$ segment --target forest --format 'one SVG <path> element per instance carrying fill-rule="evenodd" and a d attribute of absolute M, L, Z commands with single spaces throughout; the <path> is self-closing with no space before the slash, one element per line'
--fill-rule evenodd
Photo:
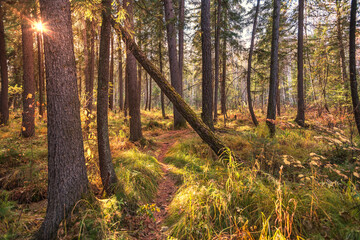
<path fill-rule="evenodd" d="M 183 240 L 187 239 L 302 240 L 360 240 L 360 107 L 357 78 L 360 64 L 360 34 L 358 30 L 360 23 L 357 0 L 130 0 L 0 0 L 0 66 L 1 76 L 0 107 L 0 240 L 21 239 L 98 239 Z"/>

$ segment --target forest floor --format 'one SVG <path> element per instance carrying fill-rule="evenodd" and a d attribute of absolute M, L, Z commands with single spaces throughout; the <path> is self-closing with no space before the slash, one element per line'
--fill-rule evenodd
<path fill-rule="evenodd" d="M 226 121 L 221 116 L 216 125 L 216 133 L 236 155 L 240 160 L 218 158 L 191 128 L 172 130 L 172 119 L 162 119 L 160 111 L 142 111 L 144 140 L 133 143 L 128 140 L 129 126 L 122 114 L 109 112 L 109 132 L 112 157 L 119 180 L 119 188 L 115 195 L 110 197 L 103 193 L 99 171 L 97 152 L 96 126 L 93 122 L 88 133 L 84 133 L 84 146 L 88 176 L 91 190 L 95 198 L 81 200 L 75 207 L 72 216 L 60 225 L 58 239 L 325 239 L 360 239 L 360 140 L 350 114 L 331 114 L 312 111 L 307 113 L 309 128 L 300 128 L 293 121 L 294 112 L 288 108 L 287 113 L 276 120 L 277 131 L 275 138 L 269 138 L 264 115 L 257 111 L 261 123 L 259 127 L 254 127 L 246 111 L 229 111 Z M 20 137 L 21 112 L 11 114 L 10 125 L 0 127 L 0 239 L 29 239 L 39 227 L 45 215 L 47 202 L 47 142 L 46 119 L 36 119 L 36 136 L 26 139 Z"/>

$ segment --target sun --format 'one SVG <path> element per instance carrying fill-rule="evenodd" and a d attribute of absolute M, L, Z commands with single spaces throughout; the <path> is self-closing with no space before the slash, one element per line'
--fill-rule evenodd
<path fill-rule="evenodd" d="M 40 33 L 44 32 L 45 28 L 44 29 L 44 25 L 40 20 L 39 22 L 35 22 L 34 25 L 34 29 L 38 32 L 42 32 Z"/>

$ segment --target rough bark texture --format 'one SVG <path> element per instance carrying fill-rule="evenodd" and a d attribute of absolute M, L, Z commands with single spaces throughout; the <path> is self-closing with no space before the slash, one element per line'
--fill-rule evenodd
<path fill-rule="evenodd" d="M 221 16 L 221 0 L 217 0 L 217 16 L 216 21 L 215 40 L 215 72 L 214 101 L 214 119 L 215 123 L 217 121 L 218 113 L 218 102 L 219 76 L 220 62 L 219 64 L 220 52 L 220 36 Z"/>
<path fill-rule="evenodd" d="M 44 112 L 44 89 L 44 66 L 43 55 L 43 51 L 42 47 L 43 47 L 42 33 L 38 32 L 40 33 L 37 33 L 38 53 L 38 60 L 39 78 L 39 115 L 42 116 L 43 116 Z"/>
<path fill-rule="evenodd" d="M 175 17 L 172 2 L 172 0 L 164 0 L 165 15 L 167 34 L 168 49 L 170 68 L 171 84 L 175 89 L 180 96 L 182 96 L 182 82 L 181 82 L 179 66 L 177 53 L 176 46 L 176 31 L 174 25 L 174 21 Z M 173 107 L 174 117 L 174 128 L 176 129 L 181 128 L 186 126 L 185 120 L 182 116 L 177 110 L 175 106 Z"/>
<path fill-rule="evenodd" d="M 268 127 L 270 131 L 270 135 L 274 137 L 275 131 L 276 107 L 276 95 L 277 91 L 278 73 L 278 51 L 279 33 L 280 11 L 280 0 L 274 0 L 273 19 L 272 33 L 271 52 L 270 78 L 269 95 L 268 105 L 267 112 L 267 117 L 266 122 Z"/>
<path fill-rule="evenodd" d="M 1 102 L 0 107 L 1 111 L 0 124 L 4 124 L 6 125 L 8 123 L 9 115 L 8 100 L 8 78 L 7 59 L 6 54 L 5 35 L 3 21 L 3 15 L 4 15 L 1 3 L 0 1 L 0 57 L 1 79 L 1 95 L 0 100 Z"/>
<path fill-rule="evenodd" d="M 52 0 L 40 0 L 42 17 L 47 26 L 51 34 L 44 34 L 44 44 L 47 87 L 48 153 L 48 202 L 46 216 L 44 221 L 35 239 L 55 239 L 60 222 L 72 211 L 75 204 L 88 190 L 88 183 L 86 171 L 81 127 L 80 116 L 80 104 L 78 96 L 75 59 L 74 54 L 70 4 L 68 0 L 58 0 L 55 5 Z"/>
<path fill-rule="evenodd" d="M 115 30 L 122 33 L 123 40 L 126 42 L 128 48 L 134 55 L 137 60 L 143 67 L 157 84 L 159 87 L 169 99 L 188 122 L 191 126 L 198 134 L 212 149 L 218 156 L 224 154 L 224 157 L 230 157 L 226 155 L 230 152 L 224 150 L 227 149 L 224 143 L 219 139 L 216 136 L 196 114 L 191 108 L 176 91 L 166 80 L 165 78 L 150 60 L 141 52 L 139 48 L 134 41 L 132 35 L 123 27 L 112 20 L 112 24 Z"/>
<path fill-rule="evenodd" d="M 161 48 L 162 44 L 160 40 L 159 42 L 159 59 L 160 73 L 163 74 L 163 70 L 162 53 L 162 46 Z M 165 105 L 164 94 L 162 90 L 161 91 L 161 103 L 162 117 L 165 118 L 166 118 Z"/>
<path fill-rule="evenodd" d="M 202 112 L 201 116 L 203 121 L 210 129 L 214 130 L 213 119 L 213 98 L 212 69 L 211 46 L 211 38 L 210 15 L 210 0 L 201 0 L 201 27 L 202 35 L 201 33 L 202 45 Z"/>
<path fill-rule="evenodd" d="M 143 136 L 142 135 L 141 123 L 140 110 L 140 95 L 139 90 L 140 92 L 141 86 L 137 78 L 137 66 L 136 60 L 131 51 L 127 51 L 126 68 L 126 72 L 128 83 L 128 98 L 130 121 L 130 141 L 136 141 L 140 140 Z M 133 19 L 133 0 L 126 0 L 122 3 L 124 4 L 124 9 L 127 11 L 126 26 L 128 30 L 132 30 L 134 26 Z"/>
<path fill-rule="evenodd" d="M 23 61 L 23 92 L 22 96 L 23 100 L 23 105 L 22 122 L 21 133 L 23 137 L 32 137 L 35 133 L 35 83 L 34 74 L 34 65 L 33 42 L 33 29 L 28 21 L 28 17 L 26 13 L 24 13 L 21 26 L 22 32 L 22 39 Z"/>
<path fill-rule="evenodd" d="M 111 18 L 111 12 L 110 12 L 112 0 L 102 0 L 103 11 L 102 12 L 102 20 L 100 40 L 100 44 L 98 78 L 97 112 L 97 125 L 98 141 L 99 163 L 102 182 L 105 190 L 109 195 L 113 193 L 114 187 L 118 180 L 114 170 L 111 154 L 109 141 L 108 124 L 109 90 L 109 62 L 110 48 L 111 26 L 110 20 Z"/>
<path fill-rule="evenodd" d="M 257 0 L 257 4 L 256 9 L 253 26 L 252 33 L 250 49 L 249 54 L 248 62 L 247 79 L 247 89 L 248 105 L 250 114 L 253 122 L 255 126 L 258 126 L 258 122 L 255 115 L 253 108 L 251 93 L 251 72 L 252 58 L 254 46 L 255 37 L 256 33 L 257 23 L 258 16 L 260 5 L 260 0 Z"/>
<path fill-rule="evenodd" d="M 184 34 L 185 16 L 184 12 L 185 6 L 185 1 L 183 0 L 179 0 L 179 34 L 178 40 L 179 44 L 179 72 L 180 76 L 181 86 L 183 86 L 183 71 L 184 53 Z"/>
<path fill-rule="evenodd" d="M 297 91 L 298 92 L 297 99 L 297 115 L 295 121 L 296 122 L 297 122 L 299 126 L 304 127 L 305 125 L 305 113 L 304 92 L 304 70 L 303 49 L 303 39 L 304 17 L 304 0 L 299 0 L 299 4 L 298 25 L 298 60 L 297 64 L 298 68 L 298 74 L 297 78 L 298 82 Z"/>
<path fill-rule="evenodd" d="M 118 45 L 119 51 L 118 49 L 119 67 L 119 104 L 120 110 L 123 110 L 124 106 L 124 87 L 123 72 L 123 68 L 122 51 L 121 40 L 121 36 L 118 35 Z"/>
<path fill-rule="evenodd" d="M 221 112 L 225 117 L 226 113 L 226 67 L 227 63 L 226 49 L 227 39 L 226 41 L 226 37 L 224 34 L 223 45 L 222 64 L 223 64 L 221 85 L 220 85 L 221 103 Z"/>
<path fill-rule="evenodd" d="M 350 25 L 349 45 L 350 61 L 350 79 L 351 91 L 353 107 L 354 114 L 356 125 L 359 133 L 360 135 L 360 111 L 358 91 L 357 87 L 356 70 L 356 37 L 355 39 L 356 31 L 356 18 L 357 4 L 357 0 L 352 0 L 351 4 Z"/>
<path fill-rule="evenodd" d="M 91 112 L 92 112 L 93 106 L 93 96 L 94 80 L 95 58 L 95 23 L 93 19 L 90 23 L 89 19 L 86 23 L 88 29 L 90 29 L 90 49 L 85 50 L 89 52 L 89 56 L 86 63 L 86 67 L 87 75 L 84 75 L 87 77 L 85 81 L 85 91 L 86 99 L 85 108 L 87 111 L 87 116 L 86 125 L 87 127 L 90 122 Z"/>
<path fill-rule="evenodd" d="M 110 43 L 111 49 L 111 54 L 109 78 L 109 106 L 110 110 L 113 110 L 114 106 L 114 85 L 115 87 L 114 80 L 114 45 L 113 41 L 114 42 L 113 36 L 111 33 L 111 45 Z"/>

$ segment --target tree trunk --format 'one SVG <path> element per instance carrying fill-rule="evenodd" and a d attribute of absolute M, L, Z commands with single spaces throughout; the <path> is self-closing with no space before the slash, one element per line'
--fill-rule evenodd
<path fill-rule="evenodd" d="M 228 149 L 225 145 L 207 126 L 196 114 L 191 108 L 176 91 L 166 80 L 165 78 L 155 66 L 141 51 L 134 41 L 132 35 L 120 25 L 113 20 L 112 19 L 112 24 L 115 30 L 122 33 L 123 40 L 126 42 L 128 48 L 134 55 L 137 60 L 143 67 L 157 84 L 164 93 L 174 105 L 177 109 L 188 122 L 191 126 L 198 134 L 212 149 L 218 156 L 230 157 Z"/>
<path fill-rule="evenodd" d="M 100 45 L 98 77 L 97 113 L 97 123 L 98 141 L 99 163 L 102 182 L 105 190 L 109 195 L 113 193 L 114 187 L 118 180 L 114 170 L 111 155 L 108 130 L 108 118 L 109 96 L 109 64 L 111 29 L 111 25 L 110 21 L 111 17 L 111 4 L 112 0 L 102 0 L 102 4 L 103 8 L 102 13 L 102 20 L 100 40 Z"/>
<path fill-rule="evenodd" d="M 347 79 L 348 79 L 345 60 L 346 62 L 345 55 L 345 49 L 342 36 L 343 31 L 341 25 L 341 19 L 340 6 L 341 0 L 336 0 L 336 5 L 337 21 L 337 35 L 339 47 L 340 59 L 341 68 L 342 78 L 343 83 L 347 85 L 348 81 Z"/>
<path fill-rule="evenodd" d="M 160 73 L 163 74 L 163 70 L 162 53 L 162 46 L 161 48 L 162 44 L 160 40 L 159 42 L 159 59 Z M 165 118 L 166 118 L 165 106 L 164 99 L 164 93 L 161 89 L 161 103 L 162 117 Z"/>
<path fill-rule="evenodd" d="M 217 0 L 217 13 L 215 35 L 215 72 L 214 101 L 214 122 L 218 121 L 217 120 L 218 114 L 218 102 L 219 76 L 220 62 L 219 64 L 220 46 L 220 36 L 221 16 L 221 0 Z"/>
<path fill-rule="evenodd" d="M 141 90 L 141 86 L 138 81 L 137 76 L 137 71 L 136 60 L 131 51 L 127 51 L 127 57 L 126 61 L 127 67 L 127 71 L 126 71 L 128 82 L 128 98 L 130 121 L 130 141 L 136 141 L 140 140 L 143 136 L 142 135 L 141 123 L 140 110 L 140 96 L 139 91 Z M 129 30 L 133 29 L 134 25 L 133 14 L 133 0 L 126 0 L 122 3 L 124 4 L 124 8 L 127 12 L 126 22 L 126 26 Z"/>
<path fill-rule="evenodd" d="M 213 119 L 213 95 L 212 72 L 211 44 L 211 38 L 210 15 L 210 0 L 201 0 L 201 29 L 202 35 L 201 33 L 202 45 L 202 112 L 201 117 L 205 124 L 212 130 L 214 130 Z"/>
<path fill-rule="evenodd" d="M 149 109 L 148 107 L 149 111 L 151 111 L 152 99 L 151 101 L 152 97 L 152 81 L 151 80 L 153 79 L 149 78 Z M 148 74 L 145 75 L 148 76 Z"/>
<path fill-rule="evenodd" d="M 185 1 L 183 0 L 179 0 L 179 36 L 178 40 L 179 44 L 179 71 L 180 77 L 181 87 L 183 87 L 183 71 L 184 53 L 184 35 L 185 17 L 184 11 L 185 5 L 184 7 Z"/>
<path fill-rule="evenodd" d="M 121 40 L 121 36 L 118 35 L 118 44 L 119 49 L 118 53 L 119 57 L 119 103 L 120 111 L 122 111 L 124 107 L 124 96 L 123 98 L 124 91 L 124 87 L 123 72 L 123 68 L 122 51 Z"/>
<path fill-rule="evenodd" d="M 221 112 L 225 117 L 226 113 L 226 68 L 227 62 L 226 50 L 226 46 L 227 42 L 226 37 L 224 34 L 223 43 L 223 54 L 222 65 L 223 63 L 222 77 L 220 93 L 221 95 Z"/>
<path fill-rule="evenodd" d="M 86 64 L 87 74 L 87 78 L 85 81 L 85 97 L 86 99 L 85 108 L 87 112 L 86 127 L 89 125 L 91 119 L 91 114 L 93 107 L 93 96 L 94 80 L 95 58 L 95 21 L 93 20 L 90 22 L 88 19 L 86 22 L 87 28 L 90 28 L 90 52 L 89 49 L 85 49 L 88 53 L 88 58 Z"/>
<path fill-rule="evenodd" d="M 57 230 L 60 223 L 73 209 L 74 206 L 79 200 L 88 190 L 88 183 L 86 171 L 81 127 L 80 112 L 80 104 L 78 96 L 75 59 L 74 54 L 70 4 L 69 0 L 58 0 L 55 5 L 52 0 L 40 0 L 42 17 L 43 21 L 47 23 L 47 28 L 52 34 L 44 34 L 44 45 L 47 87 L 48 151 L 48 190 L 47 194 L 48 202 L 46 216 L 38 233 L 35 239 L 55 239 L 57 235 Z"/>
<path fill-rule="evenodd" d="M 354 114 L 356 125 L 359 133 L 360 135 L 360 112 L 359 99 L 357 86 L 356 73 L 356 36 L 355 38 L 356 32 L 356 18 L 357 4 L 357 0 L 352 0 L 351 5 L 350 27 L 349 43 L 350 63 L 350 77 L 351 91 L 353 107 Z"/>
<path fill-rule="evenodd" d="M 23 17 L 22 15 L 22 22 L 21 26 L 22 34 L 23 63 L 23 103 L 22 124 L 21 133 L 23 137 L 32 137 L 35 133 L 35 123 L 34 119 L 35 115 L 35 90 L 34 67 L 33 44 L 33 30 L 28 20 L 29 15 L 25 12 Z"/>
<path fill-rule="evenodd" d="M 253 26 L 252 33 L 250 49 L 249 54 L 248 62 L 247 81 L 247 89 L 248 105 L 250 114 L 253 122 L 255 126 L 258 126 L 258 122 L 255 115 L 253 108 L 251 93 L 251 81 L 250 83 L 251 77 L 251 72 L 252 58 L 254 46 L 255 37 L 256 33 L 257 22 L 260 5 L 260 0 L 257 0 L 257 4 L 256 9 Z"/>
<path fill-rule="evenodd" d="M 276 111 L 278 116 L 282 115 L 281 114 L 281 98 L 280 83 L 280 79 L 278 78 L 276 89 L 276 105 L 277 111 Z"/>
<path fill-rule="evenodd" d="M 110 41 L 111 51 L 110 70 L 109 77 L 109 107 L 111 111 L 113 111 L 114 105 L 114 86 L 115 88 L 114 79 L 114 43 L 113 44 L 114 40 L 113 35 L 111 32 L 111 37 Z"/>
<path fill-rule="evenodd" d="M 148 85 L 148 79 L 146 75 L 145 78 L 145 95 L 144 93 L 145 97 L 145 106 L 144 110 L 147 110 L 148 108 L 149 101 L 147 100 L 149 99 L 148 96 L 148 88 L 149 90 Z"/>
<path fill-rule="evenodd" d="M 297 115 L 295 121 L 296 122 L 297 122 L 299 126 L 304 127 L 305 125 L 305 114 L 304 93 L 304 74 L 303 45 L 303 39 L 304 17 L 304 0 L 299 0 L 299 4 L 298 25 L 298 64 L 297 62 L 298 68 L 298 74 L 297 78 L 298 82 L 297 91 L 298 89 Z"/>
<path fill-rule="evenodd" d="M 1 103 L 0 107 L 1 111 L 0 124 L 8 125 L 9 113 L 9 109 L 8 88 L 8 78 L 7 59 L 6 54 L 5 35 L 3 21 L 4 12 L 3 11 L 1 1 L 0 4 L 0 56 L 1 78 L 1 95 L 0 99 Z"/>
<path fill-rule="evenodd" d="M 177 55 L 176 44 L 176 33 L 173 21 L 174 21 L 175 17 L 172 2 L 172 0 L 164 0 L 165 16 L 167 32 L 168 49 L 170 68 L 171 84 L 175 89 L 180 96 L 182 96 L 182 85 L 179 66 Z M 187 126 L 185 120 L 182 116 L 178 111 L 174 105 L 173 109 L 174 115 L 174 128 L 177 129 Z"/>
<path fill-rule="evenodd" d="M 269 96 L 266 122 L 268 127 L 270 131 L 270 135 L 273 137 L 275 134 L 275 130 L 276 108 L 276 97 L 278 77 L 278 53 L 279 33 L 280 11 L 280 0 L 274 0 L 273 21 L 272 31 L 271 54 L 270 78 Z"/>
<path fill-rule="evenodd" d="M 39 115 L 42 117 L 44 113 L 43 108 L 44 110 L 44 98 L 43 94 L 44 84 L 44 69 L 43 52 L 42 45 L 43 47 L 42 34 L 41 32 L 37 33 L 38 52 L 38 60 L 39 78 Z"/>

